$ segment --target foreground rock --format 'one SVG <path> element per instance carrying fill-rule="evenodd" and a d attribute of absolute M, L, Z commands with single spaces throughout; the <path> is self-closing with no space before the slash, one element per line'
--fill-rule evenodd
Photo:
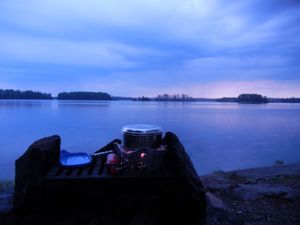
<path fill-rule="evenodd" d="M 287 165 L 275 166 L 228 172 L 219 171 L 211 175 L 203 176 L 201 178 L 207 192 L 209 206 L 208 209 L 208 224 L 250 224 L 257 225 L 262 224 L 267 225 L 280 224 L 284 225 L 288 224 L 293 225 L 300 224 L 300 163 Z"/>
<path fill-rule="evenodd" d="M 176 224 L 195 224 L 204 223 L 205 219 L 206 199 L 202 184 L 200 179 L 193 165 L 191 160 L 185 151 L 183 146 L 178 139 L 173 133 L 167 132 L 163 140 L 163 142 L 168 148 L 166 159 L 168 159 L 166 163 L 171 170 L 175 174 L 176 184 L 177 187 L 174 191 L 174 199 L 176 199 L 176 205 L 177 215 Z M 170 213 L 176 213 L 173 209 Z M 181 221 L 178 221 L 178 218 L 181 218 Z M 162 208 L 163 211 L 167 209 Z"/>
<path fill-rule="evenodd" d="M 60 136 L 51 136 L 39 140 L 33 143 L 28 149 L 20 158 L 16 160 L 15 164 L 16 168 L 14 198 L 14 206 L 15 210 L 29 210 L 35 207 L 41 200 L 41 191 L 43 182 L 43 178 L 45 175 L 54 164 L 58 162 L 60 150 Z"/>

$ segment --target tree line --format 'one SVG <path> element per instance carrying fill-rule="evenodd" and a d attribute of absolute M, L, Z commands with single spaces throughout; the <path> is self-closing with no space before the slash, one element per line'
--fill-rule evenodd
<path fill-rule="evenodd" d="M 159 95 L 154 99 L 157 101 L 193 101 L 196 100 L 192 97 L 186 94 L 175 94 L 171 95 L 167 94 L 162 94 L 164 95 Z"/>
<path fill-rule="evenodd" d="M 175 94 L 171 95 L 167 94 L 161 94 L 156 97 L 152 98 L 151 98 L 143 96 L 136 99 L 134 100 L 141 101 L 196 101 L 197 99 L 190 96 L 186 94 Z"/>
<path fill-rule="evenodd" d="M 112 98 L 109 94 L 102 92 L 63 92 L 58 94 L 57 99 L 62 100 L 112 100 Z"/>
<path fill-rule="evenodd" d="M 138 98 L 128 97 L 114 97 L 104 92 L 86 92 L 80 91 L 78 92 L 63 92 L 59 93 L 56 99 L 62 100 L 125 100 L 148 101 L 209 101 L 226 102 L 249 103 L 266 103 L 271 102 L 294 103 L 300 103 L 300 98 L 294 98 L 296 97 L 288 98 L 268 98 L 259 94 L 242 94 L 237 97 L 226 97 L 214 99 L 204 98 L 195 98 L 190 96 L 186 94 L 172 94 L 174 95 L 166 94 L 162 94 L 151 98 L 143 96 Z M 44 93 L 37 91 L 28 90 L 24 91 L 9 89 L 0 89 L 0 99 L 55 99 L 52 95 L 48 93 Z"/>
<path fill-rule="evenodd" d="M 51 94 L 47 93 L 44 93 L 36 91 L 28 90 L 24 91 L 9 89 L 0 89 L 0 99 L 54 99 Z M 112 100 L 112 98 L 109 94 L 102 92 L 63 92 L 58 94 L 57 99 L 62 100 Z"/>
<path fill-rule="evenodd" d="M 237 97 L 225 97 L 217 99 L 216 100 L 216 101 L 221 102 L 229 102 L 248 103 L 273 103 L 277 102 L 280 103 L 300 103 L 300 98 L 294 98 L 296 97 L 288 98 L 268 98 L 268 97 L 257 94 L 242 94 Z"/>
<path fill-rule="evenodd" d="M 224 97 L 216 100 L 216 101 L 223 102 L 229 102 L 246 103 L 268 103 L 269 101 L 267 97 L 259 94 L 241 94 L 237 97 Z"/>
<path fill-rule="evenodd" d="M 52 98 L 51 94 L 28 90 L 26 91 L 15 90 L 9 89 L 3 90 L 5 89 L 0 89 L 0 99 L 52 99 Z"/>

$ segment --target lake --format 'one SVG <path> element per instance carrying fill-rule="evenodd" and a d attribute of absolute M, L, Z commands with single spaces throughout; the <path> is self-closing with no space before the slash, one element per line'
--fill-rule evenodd
<path fill-rule="evenodd" d="M 146 102 L 124 101 L 68 101 L 46 100 L 0 100 L 0 179 L 12 179 L 14 175 L 14 162 L 27 148 L 32 142 L 42 137 L 57 134 L 62 137 L 62 148 L 72 152 L 81 151 L 92 153 L 115 138 L 122 138 L 121 129 L 124 125 L 142 123 L 159 125 L 166 131 L 171 131 L 177 134 L 190 156 L 199 174 L 205 174 L 217 170 L 230 170 L 269 165 L 273 165 L 276 160 L 282 160 L 286 163 L 296 162 L 300 161 L 300 104 L 271 103 L 267 104 L 249 104 L 202 102 Z"/>

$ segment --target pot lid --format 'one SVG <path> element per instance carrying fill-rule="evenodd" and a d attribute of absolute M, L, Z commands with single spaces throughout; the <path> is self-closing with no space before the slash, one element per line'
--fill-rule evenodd
<path fill-rule="evenodd" d="M 163 133 L 162 128 L 159 127 L 159 126 L 144 124 L 135 124 L 131 125 L 127 125 L 122 128 L 122 132 L 124 133 L 139 134 L 154 134 Z"/>

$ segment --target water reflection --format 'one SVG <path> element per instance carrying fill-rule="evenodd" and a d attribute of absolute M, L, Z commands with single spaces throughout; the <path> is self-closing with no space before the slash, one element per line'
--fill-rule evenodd
<path fill-rule="evenodd" d="M 67 100 L 54 100 L 58 105 L 60 107 L 109 107 L 111 105 L 111 101 L 92 101 L 94 100 L 89 101 L 85 101 Z"/>
<path fill-rule="evenodd" d="M 50 107 L 52 104 L 52 100 L 0 100 L 0 108 L 3 109 L 10 107 L 18 108 L 21 107 L 26 107 L 30 108 L 35 107 Z"/>

